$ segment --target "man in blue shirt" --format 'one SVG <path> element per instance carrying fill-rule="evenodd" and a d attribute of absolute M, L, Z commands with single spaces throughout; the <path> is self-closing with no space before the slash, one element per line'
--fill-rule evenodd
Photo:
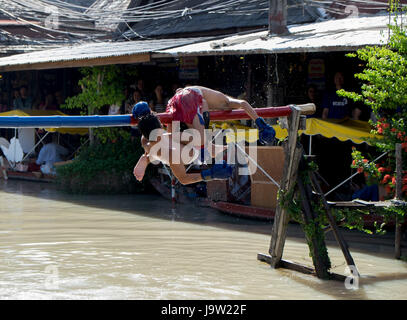
<path fill-rule="evenodd" d="M 350 101 L 345 97 L 341 97 L 337 95 L 336 91 L 342 89 L 344 84 L 344 76 L 342 72 L 336 72 L 334 78 L 335 87 L 335 91 L 328 92 L 324 96 L 322 104 L 322 119 L 340 119 L 351 116 Z M 353 117 L 353 111 L 352 113 L 352 118 L 359 118 L 358 117 Z"/>

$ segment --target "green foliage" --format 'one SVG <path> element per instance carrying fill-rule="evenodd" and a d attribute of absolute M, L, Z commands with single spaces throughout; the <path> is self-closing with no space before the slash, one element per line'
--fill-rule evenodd
<path fill-rule="evenodd" d="M 132 173 L 133 169 L 139 158 L 143 154 L 143 150 L 139 142 L 135 143 L 129 137 L 120 139 L 115 143 L 98 143 L 88 146 L 82 148 L 79 154 L 72 163 L 61 166 L 57 168 L 57 181 L 62 188 L 71 193 L 128 193 L 144 191 L 145 185 L 136 181 Z"/>
<path fill-rule="evenodd" d="M 297 189 L 297 183 L 291 189 L 286 192 L 279 190 L 278 197 L 279 205 L 287 210 L 287 212 L 290 216 L 290 219 L 300 224 L 305 234 L 309 250 L 309 254 L 315 265 L 314 248 L 314 240 L 318 247 L 318 251 L 321 256 L 320 258 L 329 271 L 331 264 L 325 242 L 325 235 L 323 229 L 327 226 L 328 222 L 324 213 L 322 204 L 313 202 L 311 210 L 315 213 L 316 218 L 306 223 L 302 213 L 302 205 L 301 196 Z M 317 165 L 313 162 L 307 162 L 305 161 L 301 163 L 301 168 L 298 173 L 301 177 L 304 184 L 311 184 L 311 180 L 308 172 L 317 170 Z"/>
<path fill-rule="evenodd" d="M 110 66 L 90 67 L 81 68 L 80 71 L 84 77 L 78 83 L 82 90 L 82 92 L 75 96 L 67 98 L 64 105 L 61 107 L 69 109 L 79 109 L 82 115 L 89 115 L 97 113 L 103 106 L 119 103 L 124 99 L 124 80 L 121 69 L 116 65 L 108 65 Z"/>
<path fill-rule="evenodd" d="M 370 162 L 362 156 L 362 153 L 354 148 L 352 150 L 352 157 L 353 161 L 351 167 L 355 169 L 360 173 L 364 172 L 367 181 L 367 185 L 372 185 L 377 184 L 379 183 L 381 174 L 378 167 L 374 162 Z"/>
<path fill-rule="evenodd" d="M 67 98 L 64 105 L 61 107 L 69 109 L 78 109 L 81 115 L 88 115 L 99 114 L 102 108 L 114 104 L 120 104 L 125 99 L 124 92 L 124 74 L 122 69 L 116 65 L 108 65 L 110 66 L 90 67 L 81 68 L 80 71 L 82 73 L 83 77 L 78 83 L 82 90 L 82 92 L 75 96 Z M 120 137 L 124 137 L 128 134 L 124 130 L 113 128 L 99 128 L 94 130 L 94 134 L 102 143 L 106 143 L 110 141 L 117 141 Z"/>
<path fill-rule="evenodd" d="M 302 208 L 301 196 L 297 190 L 297 183 L 291 189 L 284 192 L 279 189 L 278 196 L 279 206 L 285 209 L 290 216 L 290 219 L 300 224 L 306 236 L 310 257 L 315 261 L 313 254 L 314 250 L 314 241 L 315 241 L 323 262 L 329 269 L 331 265 L 327 249 L 325 245 L 325 236 L 324 229 L 328 227 L 329 223 L 324 204 L 322 200 L 316 201 L 311 201 L 311 209 L 314 214 L 315 218 L 305 224 Z M 331 213 L 335 221 L 343 227 L 351 230 L 353 229 L 370 234 L 384 234 L 383 226 L 394 218 L 396 213 L 400 216 L 401 212 L 406 212 L 405 208 L 390 207 L 377 210 L 376 214 L 383 217 L 383 223 L 375 223 L 373 231 L 365 227 L 363 216 L 371 214 L 363 210 L 331 208 Z M 304 184 L 311 184 L 310 173 L 318 169 L 317 165 L 313 162 L 309 162 L 300 166 L 298 174 L 302 179 Z"/>
<path fill-rule="evenodd" d="M 359 50 L 355 53 L 347 55 L 351 57 L 357 57 L 365 63 L 365 69 L 360 73 L 355 74 L 356 78 L 362 81 L 360 93 L 340 90 L 338 94 L 364 103 L 370 107 L 377 121 L 370 123 L 375 127 L 371 130 L 375 137 L 369 140 L 370 144 L 376 147 L 378 151 L 388 152 L 387 158 L 376 165 L 363 157 L 360 152 L 353 150 L 352 155 L 353 159 L 352 168 L 356 168 L 360 172 L 365 172 L 368 184 L 377 183 L 384 186 L 389 198 L 394 197 L 395 189 L 395 146 L 399 143 L 402 147 L 402 168 L 407 167 L 407 62 L 407 37 L 405 27 L 399 24 L 398 14 L 399 10 L 399 1 L 390 1 L 391 10 L 395 15 L 393 24 L 388 26 L 390 35 L 387 44 L 379 47 L 367 47 Z M 403 172 L 403 199 L 407 201 L 407 171 Z"/>
<path fill-rule="evenodd" d="M 100 142 L 100 143 L 104 144 L 110 142 L 115 143 L 121 139 L 128 140 L 130 139 L 130 132 L 126 130 L 119 128 L 114 128 L 106 127 L 104 128 L 95 128 L 94 132 Z"/>

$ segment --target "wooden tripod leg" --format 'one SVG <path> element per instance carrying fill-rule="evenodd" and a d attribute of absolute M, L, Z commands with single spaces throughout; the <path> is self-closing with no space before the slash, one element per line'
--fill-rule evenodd
<path fill-rule="evenodd" d="M 329 263 L 329 259 L 323 259 L 328 254 L 324 250 L 326 251 L 326 246 L 325 242 L 323 238 L 318 239 L 318 236 L 323 237 L 324 232 L 321 228 L 318 231 L 318 226 L 314 219 L 316 218 L 315 214 L 312 210 L 310 203 L 310 199 L 307 191 L 304 185 L 301 177 L 299 176 L 297 179 L 297 183 L 301 198 L 302 206 L 303 210 L 304 228 L 310 227 L 315 231 L 312 235 L 305 233 L 312 255 L 313 262 L 317 276 L 318 278 L 325 279 L 329 278 L 329 274 L 328 270 L 330 267 Z"/>
<path fill-rule="evenodd" d="M 354 268 L 356 267 L 353 259 L 348 248 L 348 246 L 346 242 L 339 231 L 339 229 L 333 216 L 331 212 L 331 210 L 327 202 L 319 184 L 316 178 L 314 173 L 311 173 L 311 178 L 315 188 L 322 200 L 328 220 L 336 240 L 338 243 L 343 253 L 345 259 L 348 266 L 353 266 Z"/>
<path fill-rule="evenodd" d="M 303 153 L 302 145 L 298 143 L 298 128 L 299 128 L 301 112 L 296 108 L 292 108 L 292 112 L 288 120 L 288 138 L 284 143 L 285 162 L 283 172 L 283 178 L 280 185 L 280 189 L 283 193 L 289 191 L 294 185 L 296 181 L 299 163 Z M 288 224 L 290 219 L 287 210 L 278 203 L 277 205 L 272 232 L 269 250 L 271 258 L 271 267 L 278 268 L 282 259 L 283 250 L 286 238 Z"/>
<path fill-rule="evenodd" d="M 288 224 L 290 219 L 288 211 L 278 203 L 277 205 L 272 232 L 270 244 L 269 253 L 271 256 L 271 267 L 278 268 L 281 261 L 286 238 Z M 284 177 L 281 183 L 280 189 L 284 192 L 289 191 L 294 185 L 296 181 L 297 175 L 298 165 L 300 161 L 302 153 L 302 149 L 301 145 L 297 145 L 295 149 L 294 155 L 291 162 L 291 166 L 294 170 L 288 170 L 289 164 L 286 162 L 284 170 Z"/>

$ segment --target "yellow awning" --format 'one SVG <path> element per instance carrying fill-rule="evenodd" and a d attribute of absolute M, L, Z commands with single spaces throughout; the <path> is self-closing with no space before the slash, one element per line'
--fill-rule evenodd
<path fill-rule="evenodd" d="M 350 140 L 355 143 L 358 144 L 365 142 L 367 143 L 367 139 L 375 137 L 370 132 L 372 128 L 368 122 L 348 119 L 334 119 L 324 120 L 316 118 L 307 118 L 306 131 L 299 131 L 307 135 L 317 135 L 319 134 L 327 138 L 331 138 L 335 137 L 341 141 L 345 141 Z M 274 126 L 277 138 L 281 139 L 287 137 L 287 129 L 282 129 L 278 126 Z"/>
<path fill-rule="evenodd" d="M 58 110 L 13 110 L 9 111 L 0 113 L 0 116 L 56 116 L 54 115 L 63 116 L 69 116 Z M 85 135 L 89 133 L 89 132 L 88 128 L 47 128 L 44 130 L 52 132 L 58 132 L 64 134 L 69 134 L 76 135 L 74 134 Z"/>
<path fill-rule="evenodd" d="M 332 138 L 335 137 L 341 141 L 345 141 L 350 140 L 355 143 L 358 144 L 365 142 L 367 143 L 367 139 L 375 137 L 374 135 L 370 133 L 372 127 L 368 122 L 348 119 L 334 119 L 324 120 L 316 118 L 307 118 L 306 131 L 300 131 L 300 134 L 313 135 L 321 135 L 328 138 Z M 213 122 L 216 128 L 229 129 L 250 129 L 250 128 L 242 125 L 237 121 L 230 121 L 226 122 Z M 276 132 L 276 137 L 279 139 L 283 139 L 287 137 L 287 130 L 281 128 L 278 124 L 273 126 Z M 257 137 L 252 135 L 249 137 L 246 132 L 246 141 L 251 142 L 256 141 Z M 238 140 L 240 140 L 239 135 L 238 133 Z"/>

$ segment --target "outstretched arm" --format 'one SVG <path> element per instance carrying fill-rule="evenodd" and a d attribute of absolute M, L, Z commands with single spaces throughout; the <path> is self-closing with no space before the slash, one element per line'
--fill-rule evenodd
<path fill-rule="evenodd" d="M 249 115 L 251 119 L 255 120 L 259 117 L 255 110 L 247 101 L 234 98 L 228 96 L 228 107 L 232 109 L 243 109 Z"/>
<path fill-rule="evenodd" d="M 233 98 L 228 96 L 228 104 L 230 108 L 234 109 L 239 108 L 244 109 L 249 116 L 254 120 L 256 124 L 259 129 L 259 140 L 266 143 L 272 143 L 275 138 L 275 131 L 270 125 L 266 123 L 262 117 L 259 117 L 255 110 L 247 101 Z"/>
<path fill-rule="evenodd" d="M 140 181 L 143 179 L 145 172 L 146 169 L 149 163 L 150 163 L 148 153 L 149 152 L 148 141 L 143 135 L 141 138 L 141 143 L 145 151 L 145 152 L 139 159 L 135 167 L 134 168 L 133 173 L 137 180 Z"/>

